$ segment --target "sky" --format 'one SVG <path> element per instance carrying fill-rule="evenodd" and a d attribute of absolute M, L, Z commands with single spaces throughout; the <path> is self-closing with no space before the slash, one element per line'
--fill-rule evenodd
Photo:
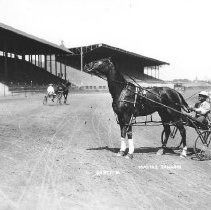
<path fill-rule="evenodd" d="M 145 56 L 153 58 L 170 63 L 171 65 L 160 67 L 160 79 L 169 80 L 181 78 L 194 79 L 211 80 L 211 0 L 0 0 L 0 22 L 38 37 L 59 45 L 63 39 L 66 48 L 85 46 L 99 43 L 103 43 Z"/>

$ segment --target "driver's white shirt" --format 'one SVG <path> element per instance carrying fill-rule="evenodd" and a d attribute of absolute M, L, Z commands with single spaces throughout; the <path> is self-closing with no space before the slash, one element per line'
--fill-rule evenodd
<path fill-rule="evenodd" d="M 210 108 L 210 103 L 206 101 L 205 101 L 201 103 L 198 108 L 195 108 L 196 111 L 200 113 L 198 114 L 205 115 L 208 111 L 209 113 L 211 106 Z"/>
<path fill-rule="evenodd" d="M 47 89 L 48 94 L 54 94 L 54 90 L 53 86 L 49 86 Z"/>

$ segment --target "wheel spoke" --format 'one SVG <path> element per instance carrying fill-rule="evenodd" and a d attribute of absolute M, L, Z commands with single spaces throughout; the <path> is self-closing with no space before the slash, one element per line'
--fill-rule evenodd
<path fill-rule="evenodd" d="M 209 148 L 210 141 L 211 135 L 210 136 L 211 132 L 211 131 L 205 131 L 201 133 L 197 138 L 195 142 L 194 151 L 196 155 L 196 157 L 200 160 L 204 160 L 211 159 L 211 152 Z"/>

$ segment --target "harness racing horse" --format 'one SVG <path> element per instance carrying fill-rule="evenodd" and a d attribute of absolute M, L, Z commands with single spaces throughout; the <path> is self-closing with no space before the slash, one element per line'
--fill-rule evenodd
<path fill-rule="evenodd" d="M 71 83 L 67 81 L 64 85 L 64 83 L 59 84 L 56 89 L 55 92 L 58 93 L 56 92 L 61 91 L 63 95 L 64 99 L 64 101 L 65 105 L 67 101 L 67 97 L 69 92 L 69 87 L 71 84 Z"/>
<path fill-rule="evenodd" d="M 134 144 L 132 136 L 132 126 L 131 121 L 133 117 L 144 116 L 149 115 L 157 111 L 161 119 L 164 128 L 165 136 L 162 146 L 158 151 L 157 154 L 164 154 L 166 150 L 166 146 L 170 133 L 170 122 L 178 122 L 174 125 L 179 129 L 182 139 L 183 149 L 180 155 L 181 157 L 185 157 L 187 153 L 186 138 L 186 131 L 182 122 L 182 116 L 180 113 L 182 108 L 187 111 L 189 110 L 189 106 L 185 101 L 182 95 L 175 90 L 167 87 L 160 87 L 142 88 L 126 81 L 126 80 L 120 72 L 114 65 L 110 58 L 103 59 L 91 62 L 85 65 L 84 70 L 90 74 L 94 74 L 101 77 L 105 77 L 107 79 L 109 91 L 113 99 L 112 106 L 115 113 L 116 113 L 118 122 L 120 126 L 121 134 L 121 145 L 120 150 L 117 154 L 117 156 L 124 156 L 128 159 L 132 159 L 134 151 Z M 126 144 L 125 140 L 127 134 L 129 149 L 128 154 L 126 154 Z M 165 106 L 171 107 L 169 109 Z"/>

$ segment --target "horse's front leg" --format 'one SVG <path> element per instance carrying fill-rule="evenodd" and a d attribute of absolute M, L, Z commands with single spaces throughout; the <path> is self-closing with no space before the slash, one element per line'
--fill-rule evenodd
<path fill-rule="evenodd" d="M 134 148 L 134 142 L 132 136 L 132 127 L 130 124 L 127 129 L 127 133 L 128 141 L 129 151 L 127 155 L 126 156 L 127 159 L 132 159 L 133 158 Z"/>
<path fill-rule="evenodd" d="M 64 94 L 64 102 L 66 105 L 67 98 L 66 94 Z"/>
<path fill-rule="evenodd" d="M 67 98 L 66 94 L 64 92 L 63 94 L 64 100 L 64 104 L 66 104 Z"/>
<path fill-rule="evenodd" d="M 117 154 L 117 156 L 124 156 L 125 155 L 125 151 L 127 147 L 126 146 L 126 140 L 125 142 L 126 135 L 126 131 L 127 131 L 125 126 L 120 122 L 119 121 L 120 125 L 121 137 L 121 143 L 120 150 Z"/>
<path fill-rule="evenodd" d="M 129 125 L 121 125 L 120 123 L 121 135 L 121 145 L 120 150 L 117 154 L 117 156 L 123 156 L 127 159 L 131 159 L 133 158 L 134 148 L 134 143 L 132 137 L 132 127 L 131 125 L 127 126 Z M 128 138 L 128 142 L 129 150 L 127 155 L 125 156 L 125 153 L 127 147 L 126 144 L 126 134 Z"/>

